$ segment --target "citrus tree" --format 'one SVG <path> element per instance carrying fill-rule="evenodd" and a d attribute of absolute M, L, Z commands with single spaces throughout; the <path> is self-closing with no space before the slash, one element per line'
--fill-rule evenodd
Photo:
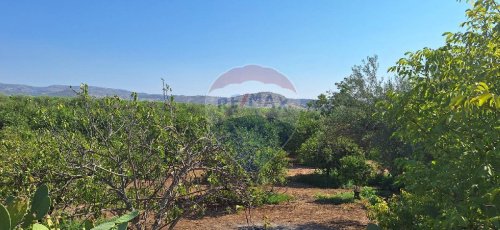
<path fill-rule="evenodd" d="M 0 119 L 4 125 L 0 130 L 0 164 L 6 167 L 0 167 L 0 197 L 16 196 L 21 197 L 31 194 L 36 185 L 44 184 L 51 188 L 52 208 L 55 216 L 64 214 L 69 219 L 97 219 L 103 214 L 122 214 L 136 210 L 141 211 L 131 224 L 136 229 L 156 229 L 173 228 L 182 217 L 203 209 L 208 198 L 222 191 L 230 190 L 235 193 L 246 190 L 243 172 L 228 150 L 223 147 L 209 130 L 202 112 L 192 112 L 199 108 L 176 105 L 166 92 L 164 103 L 137 100 L 137 95 L 133 94 L 130 101 L 115 97 L 95 98 L 89 96 L 87 87 L 83 84 L 79 96 L 71 99 L 37 98 L 28 97 L 16 98 L 1 98 Z"/>

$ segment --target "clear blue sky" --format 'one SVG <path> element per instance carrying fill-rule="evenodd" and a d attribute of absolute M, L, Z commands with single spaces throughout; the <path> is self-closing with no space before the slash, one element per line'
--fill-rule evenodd
<path fill-rule="evenodd" d="M 53 84 L 68 84 L 77 85 L 84 81 L 90 85 L 117 88 L 150 93 L 161 93 L 161 77 L 174 88 L 174 94 L 203 95 L 217 76 L 234 67 L 255 64 L 274 68 L 288 77 L 295 85 L 302 97 L 313 98 L 321 93 L 334 88 L 334 84 L 350 73 L 351 66 L 357 64 L 368 55 L 378 54 L 382 74 L 407 51 L 412 51 L 426 47 L 437 47 L 443 44 L 442 32 L 459 30 L 459 23 L 465 20 L 464 12 L 468 5 L 451 0 L 417 0 L 393 1 L 385 0 L 373 1 L 361 0 L 295 1 L 268 0 L 194 1 L 126 1 L 122 0 L 66 1 L 48 1 L 0 0 L 0 82 L 45 86 Z"/>

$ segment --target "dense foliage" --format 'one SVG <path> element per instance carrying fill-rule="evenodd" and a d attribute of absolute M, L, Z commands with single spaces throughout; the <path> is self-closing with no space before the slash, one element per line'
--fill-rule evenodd
<path fill-rule="evenodd" d="M 256 187 L 283 182 L 286 163 L 286 153 L 280 147 L 280 128 L 284 125 L 272 125 L 265 115 L 248 116 L 242 112 L 242 118 L 221 117 L 226 128 L 215 134 L 205 118 L 203 106 L 175 104 L 170 99 L 163 103 L 140 101 L 133 94 L 130 100 L 123 100 L 117 97 L 95 98 L 88 96 L 87 87 L 83 86 L 80 94 L 77 98 L 11 97 L 0 97 L 0 119 L 1 123 L 0 164 L 6 166 L 0 168 L 0 197 L 29 196 L 37 185 L 45 184 L 52 188 L 51 194 L 54 210 L 60 215 L 80 219 L 95 219 L 105 213 L 121 214 L 127 211 L 140 210 L 140 215 L 132 221 L 135 228 L 142 229 L 148 226 L 154 229 L 166 226 L 173 227 L 183 216 L 201 211 L 212 202 L 215 196 L 229 192 L 243 205 L 254 205 Z"/>
<path fill-rule="evenodd" d="M 500 6 L 493 0 L 474 1 L 474 7 L 467 11 L 468 21 L 462 24 L 465 32 L 445 33 L 446 45 L 437 49 L 428 48 L 408 54 L 389 70 L 396 74 L 395 80 L 381 81 L 377 74 L 376 57 L 370 58 L 361 66 L 355 66 L 352 74 L 336 85 L 339 91 L 320 95 L 311 106 L 321 113 L 320 128 L 301 146 L 299 157 L 305 163 L 323 169 L 328 175 L 333 171 L 338 180 L 351 180 L 358 184 L 368 182 L 397 193 L 386 201 L 378 198 L 368 204 L 371 218 L 376 219 L 381 227 L 389 229 L 483 229 L 500 227 L 499 210 L 499 178 L 497 172 L 500 162 L 499 145 L 500 127 L 498 110 L 500 106 L 499 87 Z M 370 166 L 382 166 L 374 177 L 370 177 L 365 158 L 371 160 Z M 391 175 L 397 176 L 397 180 L 391 179 Z"/>
<path fill-rule="evenodd" d="M 402 140 L 414 146 L 411 157 L 404 164 L 404 173 L 401 178 L 405 185 L 403 193 L 389 201 L 389 209 L 378 216 L 381 226 L 393 229 L 407 228 L 424 229 L 474 229 L 499 228 L 499 201 L 500 135 L 499 123 L 500 93 L 500 6 L 493 0 L 475 1 L 474 7 L 466 12 L 469 20 L 463 24 L 465 32 L 445 33 L 446 45 L 437 49 L 426 48 L 409 54 L 390 69 L 409 82 L 409 90 L 405 92 L 393 92 L 388 102 L 383 105 L 388 110 L 385 116 L 396 123 L 398 128 L 395 133 Z"/>
<path fill-rule="evenodd" d="M 48 222 L 41 217 L 48 213 L 70 220 L 94 222 L 106 214 L 121 215 L 130 211 L 138 215 L 130 218 L 131 226 L 137 229 L 174 227 L 181 217 L 202 212 L 213 207 L 250 207 L 292 199 L 272 192 L 272 186 L 284 184 L 289 160 L 318 169 L 316 175 L 298 175 L 300 182 L 330 187 L 354 187 L 354 192 L 319 196 L 317 201 L 332 204 L 354 202 L 359 195 L 368 210 L 368 216 L 381 227 L 387 229 L 487 229 L 500 228 L 500 179 L 497 172 L 500 167 L 500 90 L 500 6 L 493 0 L 478 0 L 467 13 L 468 21 L 463 24 L 464 32 L 445 33 L 446 44 L 436 49 L 425 48 L 407 55 L 389 70 L 397 77 L 385 80 L 378 75 L 377 56 L 369 57 L 360 65 L 353 66 L 351 74 L 336 84 L 338 90 L 319 95 L 307 110 L 287 108 L 246 108 L 235 106 L 206 106 L 174 103 L 165 85 L 165 102 L 138 101 L 136 93 L 127 101 L 116 97 L 94 98 L 89 96 L 85 84 L 76 98 L 0 96 L 0 188 L 1 218 L 7 216 L 19 226 L 19 214 L 11 216 L 14 199 L 20 205 L 28 197 L 36 196 L 36 187 L 51 188 L 49 203 L 40 217 L 24 220 L 31 225 Z M 104 222 L 114 227 L 124 223 Z M 368 184 L 376 188 L 362 187 Z"/>
<path fill-rule="evenodd" d="M 315 121 L 316 125 L 313 134 L 308 136 L 306 140 L 300 147 L 298 156 L 302 163 L 318 168 L 337 185 L 347 185 L 352 184 L 359 186 L 372 182 L 378 186 L 382 186 L 387 189 L 393 189 L 392 184 L 388 185 L 377 179 L 388 176 L 383 174 L 384 168 L 396 172 L 400 171 L 394 159 L 400 158 L 409 154 L 409 146 L 391 137 L 394 127 L 382 117 L 378 115 L 382 110 L 376 105 L 387 99 L 387 92 L 394 90 L 401 90 L 405 87 L 404 82 L 391 80 L 384 82 L 378 74 L 378 67 L 377 56 L 366 58 L 363 64 L 352 67 L 352 74 L 336 84 L 338 91 L 320 95 L 316 101 L 311 104 L 311 108 L 319 112 L 320 116 Z"/>

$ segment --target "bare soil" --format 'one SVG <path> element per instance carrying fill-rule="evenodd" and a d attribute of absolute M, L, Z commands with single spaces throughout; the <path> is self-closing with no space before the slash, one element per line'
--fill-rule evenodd
<path fill-rule="evenodd" d="M 218 214 L 208 215 L 202 218 L 196 219 L 191 219 L 187 218 L 180 221 L 174 229 L 264 229 L 264 225 L 268 229 L 316 229 L 320 230 L 325 229 L 365 229 L 369 221 L 366 215 L 366 211 L 362 205 L 357 203 L 343 204 L 338 205 L 330 204 L 323 204 L 315 202 L 315 195 L 320 194 L 333 194 L 348 191 L 344 189 L 330 189 L 316 188 L 294 182 L 289 182 L 286 186 L 277 188 L 277 191 L 293 196 L 294 200 L 278 205 L 267 205 L 246 211 L 241 211 L 231 214 Z M 314 172 L 314 169 L 299 167 L 289 168 L 288 175 L 289 177 L 301 174 L 310 174 Z"/>

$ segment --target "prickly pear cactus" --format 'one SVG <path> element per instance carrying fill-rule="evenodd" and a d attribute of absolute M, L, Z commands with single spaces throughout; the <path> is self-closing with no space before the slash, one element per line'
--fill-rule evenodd
<path fill-rule="evenodd" d="M 10 230 L 11 228 L 11 219 L 6 207 L 0 204 L 0 230 Z"/>
<path fill-rule="evenodd" d="M 92 230 L 108 230 L 115 229 L 122 230 L 126 230 L 128 225 L 128 222 L 135 218 L 135 217 L 139 215 L 139 211 L 135 210 L 131 212 L 121 216 L 117 218 L 113 218 L 113 219 L 107 222 L 101 224 L 91 229 Z"/>
<path fill-rule="evenodd" d="M 7 209 L 10 215 L 11 221 L 11 227 L 14 228 L 22 222 L 23 218 L 27 211 L 28 206 L 28 202 L 26 198 L 20 197 L 11 197 L 7 199 Z"/>
<path fill-rule="evenodd" d="M 27 212 L 24 216 L 23 222 L 22 225 L 23 228 L 27 228 L 33 224 L 36 220 L 41 220 L 48 212 L 50 208 L 51 201 L 48 195 L 49 191 L 47 186 L 45 185 L 40 185 L 42 186 L 38 187 L 31 202 L 31 206 L 29 212 Z"/>
<path fill-rule="evenodd" d="M 50 208 L 51 201 L 49 195 L 48 197 L 49 192 L 48 188 L 46 185 L 42 185 L 36 191 L 32 201 L 31 208 L 30 210 L 33 215 L 35 220 L 39 220 L 43 218 L 48 212 Z"/>
<path fill-rule="evenodd" d="M 22 223 L 22 228 L 25 229 L 30 228 L 40 230 L 49 229 L 44 226 L 33 221 L 40 220 L 45 216 L 46 216 L 50 208 L 51 202 L 50 198 L 48 195 L 49 191 L 47 185 L 42 185 L 37 189 L 31 202 L 31 206 L 28 212 L 28 202 L 26 198 L 20 197 L 10 197 L 6 199 L 7 206 L 0 205 L 0 230 L 11 230 L 15 228 Z"/>
<path fill-rule="evenodd" d="M 48 230 L 50 229 L 45 226 L 41 224 L 36 223 L 32 226 L 32 230 Z"/>
<path fill-rule="evenodd" d="M 49 195 L 48 197 L 49 191 L 47 185 L 42 185 L 37 189 L 31 202 L 31 206 L 28 212 L 28 203 L 27 199 L 20 197 L 15 198 L 11 197 L 7 198 L 7 208 L 0 203 L 0 230 L 14 230 L 18 225 L 22 224 L 22 229 L 43 230 L 50 230 L 45 226 L 35 221 L 40 220 L 46 216 L 50 208 L 51 202 Z M 109 221 L 94 227 L 91 222 L 85 222 L 85 229 L 102 230 L 109 230 L 113 229 L 120 230 L 126 230 L 129 222 L 136 217 L 140 213 L 136 210 L 119 217 L 116 217 Z M 48 217 L 50 228 L 51 226 L 50 217 Z"/>

